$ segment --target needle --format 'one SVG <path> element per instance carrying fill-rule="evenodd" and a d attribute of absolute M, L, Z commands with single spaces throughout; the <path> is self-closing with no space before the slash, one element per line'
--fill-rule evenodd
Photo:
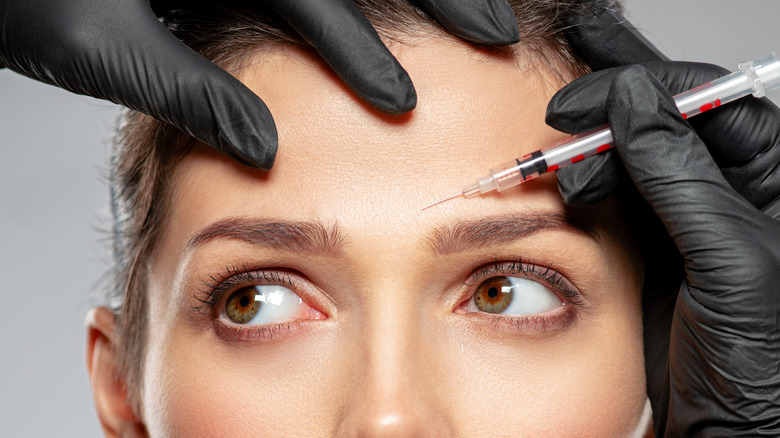
<path fill-rule="evenodd" d="M 459 193 L 457 194 L 442 200 L 435 202 L 432 204 L 421 209 L 421 211 L 432 207 L 439 204 L 455 198 L 459 197 L 463 195 L 463 193 Z"/>

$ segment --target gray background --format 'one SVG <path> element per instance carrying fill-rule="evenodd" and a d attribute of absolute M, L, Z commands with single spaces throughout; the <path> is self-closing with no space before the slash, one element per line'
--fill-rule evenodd
<path fill-rule="evenodd" d="M 107 266 L 107 186 L 105 181 L 108 151 L 118 110 L 113 104 L 71 94 L 0 69 L 0 238 L 0 292 L 3 301 L 0 316 L 0 437 L 29 436 L 101 436 L 91 399 L 84 361 L 84 317 L 104 283 L 100 281 Z M 780 0 L 626 0 L 627 16 L 660 48 L 674 59 L 712 62 L 736 70 L 736 63 L 780 50 Z M 780 103 L 780 91 L 770 96 Z"/>

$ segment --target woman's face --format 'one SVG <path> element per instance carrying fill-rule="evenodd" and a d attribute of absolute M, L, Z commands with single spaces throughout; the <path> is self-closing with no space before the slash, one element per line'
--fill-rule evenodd
<path fill-rule="evenodd" d="M 424 211 L 420 208 L 459 191 L 491 167 L 566 137 L 543 124 L 546 101 L 563 83 L 541 69 L 521 68 L 525 60 L 493 57 L 460 43 L 436 38 L 391 48 L 415 82 L 420 104 L 411 114 L 395 117 L 381 115 L 357 100 L 312 56 L 290 48 L 260 55 L 240 78 L 269 105 L 280 135 L 278 159 L 270 173 L 249 169 L 205 147 L 196 147 L 176 169 L 169 217 L 150 263 L 148 335 L 141 396 L 144 422 L 152 436 L 624 436 L 636 427 L 645 402 L 639 287 L 642 274 L 616 208 L 610 202 L 577 212 L 564 207 L 552 174 L 504 192 L 469 200 L 456 199 Z"/>

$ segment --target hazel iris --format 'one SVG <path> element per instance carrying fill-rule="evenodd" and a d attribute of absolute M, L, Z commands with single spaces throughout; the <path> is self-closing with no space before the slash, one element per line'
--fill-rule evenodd
<path fill-rule="evenodd" d="M 502 313 L 512 302 L 514 297 L 513 284 L 507 277 L 503 276 L 491 278 L 483 282 L 478 286 L 474 295 L 474 302 L 479 310 L 488 313 Z"/>
<path fill-rule="evenodd" d="M 244 324 L 252 320 L 259 311 L 262 303 L 255 298 L 258 293 L 254 287 L 245 287 L 231 294 L 226 303 L 226 314 L 231 321 L 240 324 Z"/>

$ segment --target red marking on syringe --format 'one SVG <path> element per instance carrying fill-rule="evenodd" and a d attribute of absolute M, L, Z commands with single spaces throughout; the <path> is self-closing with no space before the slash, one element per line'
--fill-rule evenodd
<path fill-rule="evenodd" d="M 559 165 L 556 164 L 556 165 L 549 166 L 546 170 L 546 172 L 551 172 L 559 169 Z"/>
<path fill-rule="evenodd" d="M 683 119 L 687 119 L 688 117 L 689 116 L 685 113 L 682 113 L 682 115 Z"/>
<path fill-rule="evenodd" d="M 605 144 L 603 145 L 602 145 L 597 148 L 597 153 L 600 153 L 605 151 L 611 148 L 611 145 L 609 144 Z"/>
<path fill-rule="evenodd" d="M 584 155 L 581 154 L 576 156 L 571 159 L 571 163 L 575 163 L 584 159 L 585 158 Z"/>
<path fill-rule="evenodd" d="M 710 110 L 721 105 L 721 103 L 720 99 L 716 99 L 714 102 L 705 104 L 700 107 L 700 112 L 705 112 Z M 683 113 L 683 119 L 687 118 L 687 115 Z"/>

